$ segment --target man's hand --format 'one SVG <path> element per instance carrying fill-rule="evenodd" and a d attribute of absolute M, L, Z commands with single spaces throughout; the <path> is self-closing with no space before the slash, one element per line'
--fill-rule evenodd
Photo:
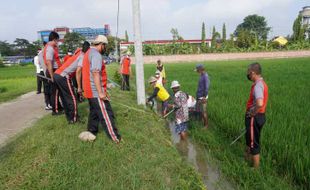
<path fill-rule="evenodd" d="M 174 109 L 175 105 L 174 107 L 174 104 L 168 104 L 168 108 L 170 109 Z"/>
<path fill-rule="evenodd" d="M 98 94 L 100 99 L 103 100 L 108 100 L 108 98 L 107 94 L 103 92 L 99 92 L 99 94 Z"/>
<path fill-rule="evenodd" d="M 77 93 L 82 94 L 83 90 L 80 88 L 78 88 Z"/>
<path fill-rule="evenodd" d="M 257 114 L 256 113 L 255 109 L 256 111 L 255 107 L 250 108 L 249 111 L 248 109 L 246 113 L 247 117 L 253 117 Z"/>
<path fill-rule="evenodd" d="M 199 97 L 199 101 L 203 104 L 207 103 L 207 99 L 205 97 L 201 97 L 200 99 Z"/>

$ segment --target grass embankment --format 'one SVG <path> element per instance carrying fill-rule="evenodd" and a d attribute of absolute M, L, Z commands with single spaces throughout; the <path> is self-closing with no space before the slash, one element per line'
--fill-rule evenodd
<path fill-rule="evenodd" d="M 3 102 L 14 99 L 19 96 L 28 92 L 36 90 L 36 76 L 35 78 L 36 71 L 34 66 L 32 65 L 28 65 L 26 66 L 18 66 L 4 67 L 0 67 L 0 103 Z"/>
<path fill-rule="evenodd" d="M 244 138 L 238 143 L 232 146 L 228 146 L 232 140 L 239 135 L 244 126 L 245 105 L 249 95 L 251 84 L 246 78 L 246 74 L 247 66 L 251 61 L 237 61 L 205 62 L 206 68 L 211 80 L 211 85 L 208 106 L 208 112 L 211 120 L 215 123 L 207 130 L 200 128 L 196 124 L 192 125 L 190 132 L 193 139 L 207 147 L 212 155 L 218 159 L 219 165 L 225 175 L 229 177 L 237 185 L 238 189 L 310 189 L 310 149 L 309 145 L 310 139 L 310 108 L 310 92 L 309 88 L 310 70 L 310 58 L 301 58 L 297 59 L 261 60 L 263 69 L 263 74 L 269 87 L 269 102 L 267 110 L 267 122 L 264 127 L 262 132 L 261 167 L 258 171 L 254 171 L 246 165 L 243 159 L 244 143 Z M 182 84 L 181 89 L 195 96 L 198 80 L 198 76 L 193 70 L 195 63 L 191 64 L 179 64 L 165 64 L 166 70 L 169 81 L 177 80 Z M 146 77 L 152 75 L 155 71 L 155 65 L 146 65 Z"/>
<path fill-rule="evenodd" d="M 170 136 L 166 129 L 163 121 L 159 121 L 157 116 L 149 110 L 145 113 L 137 112 L 121 106 L 120 103 L 135 107 L 141 109 L 135 105 L 134 93 L 124 93 L 117 90 L 113 90 L 112 95 L 112 105 L 117 119 L 116 122 L 124 141 L 118 145 L 109 140 L 103 132 L 101 127 L 95 143 L 81 142 L 78 138 L 79 133 L 86 129 L 86 123 L 80 123 L 76 125 L 68 125 L 64 116 L 54 117 L 48 116 L 39 121 L 31 128 L 27 129 L 19 136 L 6 146 L 0 150 L 0 189 L 114 189 L 203 189 L 204 185 L 195 170 L 187 165 L 170 142 Z M 79 113 L 82 117 L 83 121 L 87 122 L 88 104 L 85 102 L 79 106 Z"/>

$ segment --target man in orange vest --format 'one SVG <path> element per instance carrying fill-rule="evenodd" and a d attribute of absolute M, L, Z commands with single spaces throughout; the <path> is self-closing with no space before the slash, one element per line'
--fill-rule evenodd
<path fill-rule="evenodd" d="M 84 42 L 83 47 L 82 49 L 78 47 L 78 49 L 72 57 L 68 58 L 66 62 L 59 68 L 55 71 L 54 75 L 54 79 L 60 90 L 64 98 L 64 107 L 66 116 L 69 123 L 69 124 L 73 124 L 77 121 L 78 117 L 77 102 L 76 96 L 72 83 L 72 78 L 75 77 L 75 73 L 77 69 L 78 65 L 82 65 L 84 56 L 84 53 L 88 50 L 90 45 L 88 42 Z"/>
<path fill-rule="evenodd" d="M 64 56 L 63 60 L 64 64 L 69 58 L 73 56 L 72 54 L 73 53 L 69 51 L 68 50 L 67 55 Z"/>
<path fill-rule="evenodd" d="M 248 80 L 253 82 L 251 89 L 249 98 L 247 102 L 246 111 L 245 121 L 246 129 L 246 143 L 247 147 L 246 150 L 245 157 L 247 161 L 251 161 L 255 169 L 259 167 L 260 157 L 260 137 L 262 128 L 266 121 L 266 117 L 265 115 L 268 98 L 268 87 L 264 81 L 261 75 L 262 71 L 261 65 L 258 63 L 253 63 L 248 66 L 247 76 Z"/>
<path fill-rule="evenodd" d="M 130 91 L 129 79 L 131 74 L 131 60 L 129 55 L 128 53 L 124 56 L 123 57 L 121 61 L 120 70 L 120 74 L 122 75 L 122 79 L 121 90 L 125 90 Z"/>
<path fill-rule="evenodd" d="M 106 37 L 102 35 L 98 35 L 92 44 L 91 48 L 85 53 L 83 61 L 82 70 L 82 84 L 84 95 L 88 100 L 90 109 L 88 120 L 88 131 L 80 134 L 80 139 L 84 141 L 91 141 L 95 139 L 95 136 L 98 132 L 98 125 L 102 124 L 106 133 L 114 142 L 119 143 L 121 139 L 121 137 L 115 125 L 115 119 L 113 111 L 107 94 L 106 85 L 107 77 L 105 69 L 105 65 L 101 54 L 105 52 L 108 41 Z M 77 76 L 81 76 L 81 69 L 77 69 Z M 78 84 L 80 89 L 80 84 Z"/>
<path fill-rule="evenodd" d="M 61 97 L 62 101 L 63 102 L 64 102 L 63 98 L 56 83 L 54 81 L 54 73 L 61 65 L 60 59 L 58 53 L 58 46 L 59 36 L 57 32 L 52 31 L 49 36 L 49 41 L 45 46 L 43 52 L 44 63 L 45 63 L 47 69 L 46 72 L 46 77 L 50 78 L 52 83 L 51 86 L 51 101 L 52 111 L 53 109 L 52 115 L 57 115 L 62 114 L 61 110 L 63 109 L 59 103 L 59 96 Z"/>

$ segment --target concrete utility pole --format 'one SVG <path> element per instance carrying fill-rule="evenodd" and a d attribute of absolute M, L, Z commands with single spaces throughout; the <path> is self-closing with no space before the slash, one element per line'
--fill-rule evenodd
<path fill-rule="evenodd" d="M 133 18 L 133 24 L 135 52 L 136 75 L 137 97 L 137 101 L 138 105 L 145 105 L 145 92 L 144 73 L 143 58 L 142 45 L 141 34 L 140 15 L 140 0 L 132 0 Z"/>

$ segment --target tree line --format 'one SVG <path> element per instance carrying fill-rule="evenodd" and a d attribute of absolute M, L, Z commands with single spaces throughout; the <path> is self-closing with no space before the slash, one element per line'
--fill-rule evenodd
<path fill-rule="evenodd" d="M 310 49 L 310 27 L 302 24 L 302 16 L 298 15 L 293 25 L 293 34 L 291 35 L 285 36 L 288 41 L 287 45 L 281 45 L 273 41 L 274 39 L 268 40 L 268 36 L 271 30 L 265 17 L 254 14 L 255 15 L 250 15 L 244 18 L 243 22 L 238 25 L 233 33 L 228 38 L 225 23 L 223 24 L 221 33 L 216 30 L 214 25 L 212 29 L 211 40 L 211 46 L 208 46 L 206 42 L 206 26 L 204 22 L 202 23 L 201 36 L 202 44 L 190 44 L 186 42 L 181 43 L 176 40 L 183 40 L 183 38 L 175 27 L 171 31 L 173 43 L 164 45 L 146 44 L 143 45 L 143 50 L 145 55 L 159 55 L 182 54 L 212 53 L 223 52 L 243 52 L 264 51 L 293 50 Z M 129 50 L 134 53 L 134 47 L 130 45 Z"/>
<path fill-rule="evenodd" d="M 271 30 L 265 17 L 254 14 L 244 18 L 243 22 L 238 25 L 233 33 L 227 36 L 227 34 L 225 22 L 222 27 L 222 31 L 218 32 L 214 25 L 212 29 L 211 42 L 211 46 L 208 46 L 206 42 L 206 26 L 204 22 L 202 23 L 201 36 L 202 44 L 190 44 L 186 42 L 181 43 L 178 41 L 184 39 L 178 32 L 177 28 L 172 28 L 171 32 L 173 43 L 164 45 L 144 44 L 143 49 L 145 55 L 158 55 L 181 54 L 194 54 L 201 53 L 224 52 L 240 52 L 263 51 L 286 50 L 310 49 L 310 27 L 302 24 L 302 16 L 298 15 L 293 24 L 293 34 L 286 37 L 288 41 L 288 45 L 281 46 L 272 40 L 268 40 L 268 36 Z M 17 38 L 12 44 L 5 41 L 0 41 L 0 52 L 2 56 L 12 56 L 16 55 L 31 56 L 35 56 L 38 49 L 42 48 L 42 43 L 39 41 L 29 42 L 27 39 Z M 64 41 L 60 46 L 60 53 L 65 54 L 69 51 L 74 52 L 76 48 L 80 46 L 85 39 L 82 35 L 73 32 L 65 34 Z M 127 31 L 125 31 L 125 40 L 111 36 L 107 36 L 109 41 L 107 54 L 115 51 L 115 39 L 118 43 L 122 41 L 128 42 L 129 39 Z M 130 45 L 129 51 L 134 54 L 134 47 Z"/>

